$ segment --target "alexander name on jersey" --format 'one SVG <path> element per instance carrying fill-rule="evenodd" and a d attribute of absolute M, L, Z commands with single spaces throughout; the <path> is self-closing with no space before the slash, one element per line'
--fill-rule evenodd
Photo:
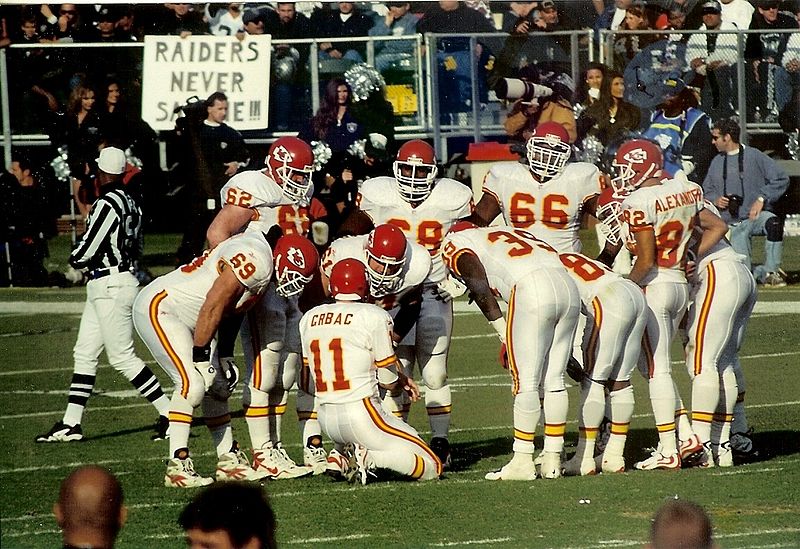
<path fill-rule="evenodd" d="M 676 208 L 696 204 L 703 201 L 703 194 L 699 186 L 686 191 L 668 195 L 661 197 L 656 197 L 655 206 L 656 213 L 664 212 Z"/>

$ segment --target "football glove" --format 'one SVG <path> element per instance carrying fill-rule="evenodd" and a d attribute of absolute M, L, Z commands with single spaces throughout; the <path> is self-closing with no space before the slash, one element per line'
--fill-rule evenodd
<path fill-rule="evenodd" d="M 573 357 L 570 357 L 567 366 L 567 373 L 570 378 L 579 383 L 581 383 L 586 375 L 581 364 Z"/>
<path fill-rule="evenodd" d="M 449 276 L 438 283 L 434 290 L 436 294 L 436 299 L 445 303 L 447 303 L 464 294 L 467 290 L 466 286 L 456 279 Z"/>
<path fill-rule="evenodd" d="M 220 358 L 220 367 L 217 371 L 211 386 L 208 390 L 208 394 L 216 400 L 223 401 L 228 400 L 233 393 L 239 380 L 239 369 L 232 358 L 227 357 L 225 358 Z"/>
<path fill-rule="evenodd" d="M 499 362 L 502 367 L 507 370 L 509 369 L 508 355 L 506 343 L 502 342 L 499 353 Z"/>
<path fill-rule="evenodd" d="M 203 380 L 204 384 L 205 392 L 209 390 L 213 383 L 217 370 L 209 361 L 204 361 L 200 362 L 194 362 L 193 364 L 195 369 L 201 376 Z"/>

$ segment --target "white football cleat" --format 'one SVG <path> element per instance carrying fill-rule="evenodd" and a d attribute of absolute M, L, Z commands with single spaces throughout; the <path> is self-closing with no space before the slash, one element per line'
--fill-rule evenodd
<path fill-rule="evenodd" d="M 304 447 L 304 466 L 312 468 L 312 475 L 318 475 L 326 472 L 327 466 L 327 454 L 322 446 L 317 447 L 309 446 Z"/>
<path fill-rule="evenodd" d="M 212 483 L 213 479 L 209 477 L 203 477 L 195 472 L 192 460 L 188 457 L 184 459 L 172 458 L 167 463 L 167 470 L 164 479 L 165 487 L 188 488 L 206 486 Z"/>
<path fill-rule="evenodd" d="M 257 471 L 252 468 L 245 454 L 240 450 L 236 449 L 232 451 L 219 456 L 215 474 L 216 480 L 221 481 L 233 480 L 240 481 L 258 481 L 266 478 L 270 476 L 268 472 L 262 469 Z"/>
<path fill-rule="evenodd" d="M 348 457 L 334 448 L 327 456 L 325 473 L 335 478 L 343 478 L 348 469 Z"/>
<path fill-rule="evenodd" d="M 269 477 L 275 480 L 290 479 L 302 477 L 312 473 L 312 468 L 297 465 L 288 455 L 281 445 L 277 447 L 267 447 L 253 451 L 253 468 L 257 471 L 266 471 Z"/>
<path fill-rule="evenodd" d="M 681 467 L 681 462 L 679 453 L 676 453 L 668 455 L 663 455 L 658 449 L 652 452 L 650 457 L 634 464 L 634 468 L 638 470 L 654 470 L 658 469 L 671 470 L 679 470 Z"/>
<path fill-rule="evenodd" d="M 625 470 L 625 464 L 623 456 L 619 455 L 605 455 L 605 452 L 602 456 L 598 457 L 599 465 L 599 469 L 604 473 L 623 473 Z"/>
<path fill-rule="evenodd" d="M 500 480 L 512 480 L 531 481 L 537 479 L 536 467 L 533 461 L 529 459 L 512 458 L 510 462 L 500 469 L 496 471 L 490 472 L 485 475 L 485 479 L 493 481 Z"/>
<path fill-rule="evenodd" d="M 369 475 L 375 477 L 375 464 L 366 447 L 356 443 L 348 443 L 344 448 L 344 455 L 348 458 L 347 468 L 343 475 L 349 483 L 359 482 L 366 486 Z"/>
<path fill-rule="evenodd" d="M 686 440 L 679 443 L 679 450 L 681 462 L 685 466 L 691 466 L 702 460 L 704 448 L 702 443 L 698 435 L 694 434 Z"/>
<path fill-rule="evenodd" d="M 598 470 L 594 457 L 584 456 L 581 459 L 577 454 L 568 461 L 564 463 L 563 468 L 564 475 L 569 476 L 587 476 L 596 475 Z"/>
<path fill-rule="evenodd" d="M 718 446 L 716 464 L 719 467 L 731 467 L 734 465 L 733 458 L 733 453 L 730 442 L 723 442 Z"/>
<path fill-rule="evenodd" d="M 540 468 L 540 475 L 542 478 L 551 479 L 559 478 L 562 474 L 561 452 L 547 452 L 543 451 L 541 456 L 542 458 Z"/>

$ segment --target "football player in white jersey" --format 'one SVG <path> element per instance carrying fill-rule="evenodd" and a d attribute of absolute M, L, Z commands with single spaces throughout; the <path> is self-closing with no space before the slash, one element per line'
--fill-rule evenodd
<path fill-rule="evenodd" d="M 565 270 L 555 250 L 526 231 L 505 227 L 478 228 L 470 222 L 464 221 L 454 226 L 442 242 L 442 253 L 449 270 L 466 285 L 479 308 L 498 334 L 505 347 L 514 398 L 514 455 L 510 462 L 498 471 L 488 473 L 485 478 L 489 480 L 532 480 L 537 477 L 533 459 L 535 430 L 541 414 L 539 391 L 540 382 L 544 391 L 544 443 L 540 473 L 543 478 L 555 478 L 561 475 L 561 453 L 563 449 L 568 407 L 568 399 L 564 378 L 580 311 L 580 297 L 575 284 Z M 496 295 L 508 303 L 508 322 L 503 318 Z"/>
<path fill-rule="evenodd" d="M 388 313 L 375 305 L 366 303 L 369 284 L 364 263 L 359 259 L 344 259 L 333 266 L 330 272 L 330 292 L 335 302 L 314 307 L 301 318 L 300 327 L 305 367 L 314 381 L 316 397 L 319 402 L 319 417 L 324 431 L 350 458 L 351 467 L 344 472 L 348 479 L 366 484 L 368 476 L 378 468 L 388 469 L 413 479 L 424 480 L 439 478 L 443 464 L 412 427 L 384 410 L 379 398 L 379 386 L 391 392 L 406 391 L 414 401 L 419 397 L 419 388 L 404 375 L 394 351 L 392 337 L 392 319 Z"/>
<path fill-rule="evenodd" d="M 281 443 L 282 418 L 286 410 L 289 390 L 295 382 L 299 366 L 300 341 L 297 327 L 301 314 L 298 304 L 299 290 L 292 295 L 282 295 L 272 285 L 258 307 L 251 310 L 241 326 L 241 340 L 247 366 L 256 373 L 249 387 L 251 400 L 244 412 L 253 447 L 261 452 L 257 465 L 271 471 L 278 471 L 271 478 L 286 479 L 324 471 L 326 455 L 322 446 L 312 398 L 299 388 L 297 406 L 303 440 L 316 443 L 304 448 L 304 459 L 312 468 L 298 466 L 287 454 Z M 268 232 L 278 227 L 283 235 L 307 235 L 312 222 L 326 215 L 324 207 L 318 200 L 312 198 L 313 153 L 309 145 L 296 137 L 281 137 L 271 146 L 265 159 L 265 169 L 242 172 L 231 178 L 221 190 L 222 209 L 209 227 L 207 237 L 212 248 L 218 242 L 242 230 Z M 220 346 L 233 350 L 233 340 Z"/>
<path fill-rule="evenodd" d="M 688 342 L 686 346 L 687 369 L 692 380 L 692 427 L 705 447 L 701 466 L 733 466 L 730 440 L 731 426 L 738 395 L 744 392 L 744 379 L 738 359 L 738 351 L 742 343 L 747 323 L 756 301 L 756 282 L 748 267 L 747 258 L 735 252 L 727 240 L 722 239 L 704 254 L 697 257 L 697 262 L 690 288 L 691 303 L 686 320 Z M 717 214 L 715 206 L 706 201 L 705 208 Z"/>
<path fill-rule="evenodd" d="M 298 236 L 283 237 L 275 246 L 274 254 L 262 233 L 247 233 L 232 237 L 193 261 L 164 276 L 157 278 L 141 291 L 134 304 L 134 323 L 137 331 L 157 361 L 175 384 L 169 415 L 170 454 L 165 481 L 167 487 L 191 487 L 209 484 L 213 480 L 195 473 L 188 449 L 188 443 L 194 408 L 202 403 L 207 426 L 211 432 L 219 458 L 216 474 L 217 479 L 238 479 L 255 480 L 266 477 L 268 473 L 255 471 L 233 440 L 227 401 L 238 378 L 236 367 L 221 361 L 216 349 L 215 335 L 223 316 L 240 313 L 253 306 L 263 295 L 275 272 L 280 285 L 306 275 L 306 263 L 316 266 L 317 256 L 315 247 L 304 248 Z"/>
<path fill-rule="evenodd" d="M 559 258 L 579 290 L 584 311 L 588 318 L 582 338 L 585 377 L 582 382 L 581 403 L 579 410 L 579 438 L 575 456 L 565 464 L 565 475 L 591 475 L 599 472 L 623 472 L 625 468 L 623 453 L 634 405 L 634 397 L 630 379 L 639 357 L 644 329 L 646 304 L 643 292 L 635 283 L 622 277 L 603 264 L 578 253 L 561 253 Z M 606 407 L 606 390 L 610 406 L 611 430 L 602 457 L 597 465 L 594 456 L 595 444 Z"/>
<path fill-rule="evenodd" d="M 724 236 L 727 228 L 716 215 L 704 210 L 701 188 L 688 180 L 681 171 L 674 178 L 662 180 L 663 156 L 657 144 L 644 139 L 635 139 L 621 144 L 612 165 L 616 171 L 610 182 L 617 195 L 625 197 L 622 203 L 623 235 L 636 257 L 629 278 L 644 288 L 648 309 L 640 368 L 649 382 L 650 397 L 659 437 L 659 446 L 650 457 L 633 465 L 638 469 L 679 469 L 682 461 L 698 457 L 703 449 L 699 439 L 692 431 L 688 416 L 671 376 L 670 345 L 688 304 L 688 289 L 684 271 L 687 245 L 694 226 L 699 225 L 704 231 L 699 247 L 700 253 L 704 253 Z M 676 435 L 676 418 L 680 423 L 680 448 Z"/>
<path fill-rule="evenodd" d="M 548 243 L 560 253 L 580 252 L 581 244 L 578 235 L 583 212 L 594 214 L 596 197 L 601 191 L 601 173 L 593 164 L 582 162 L 568 162 L 571 152 L 568 135 L 563 126 L 555 122 L 547 122 L 539 125 L 526 144 L 527 164 L 516 162 L 499 162 L 493 165 L 483 181 L 483 193 L 470 220 L 481 226 L 488 226 L 500 213 L 507 225 L 526 230 L 538 238 Z"/>
<path fill-rule="evenodd" d="M 424 397 L 432 435 L 430 444 L 446 467 L 450 461 L 448 437 L 452 404 L 451 390 L 447 380 L 447 356 L 451 338 L 453 314 L 451 300 L 455 292 L 453 283 L 448 278 L 440 254 L 441 240 L 452 224 L 472 213 L 473 199 L 470 188 L 452 179 L 438 177 L 437 162 L 433 148 L 422 140 L 413 140 L 400 147 L 393 168 L 395 177 L 377 177 L 364 182 L 357 199 L 359 210 L 368 216 L 372 224 L 388 223 L 400 227 L 407 236 L 428 250 L 433 262 L 431 272 L 424 284 L 421 310 L 416 324 L 399 345 L 397 353 L 409 378 L 416 361 L 426 387 Z"/>
<path fill-rule="evenodd" d="M 334 241 L 324 255 L 321 263 L 322 285 L 327 289 L 332 267 L 336 262 L 349 258 L 357 259 L 366 265 L 368 275 L 370 298 L 377 304 L 389 312 L 394 321 L 393 339 L 400 342 L 416 322 L 420 312 L 423 282 L 429 277 L 432 263 L 430 255 L 424 247 L 409 240 L 398 226 L 390 224 L 380 224 L 367 235 L 343 237 Z M 395 415 L 407 421 L 410 404 L 402 392 L 397 399 L 388 392 L 383 405 Z"/>

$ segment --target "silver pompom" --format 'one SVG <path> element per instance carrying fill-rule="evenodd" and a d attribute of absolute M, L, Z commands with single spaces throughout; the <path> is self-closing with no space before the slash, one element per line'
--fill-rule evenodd
<path fill-rule="evenodd" d="M 130 147 L 125 150 L 125 154 L 127 163 L 136 168 L 141 169 L 143 165 L 143 163 L 140 158 L 136 157 L 133 153 L 132 149 Z"/>
<path fill-rule="evenodd" d="M 385 81 L 382 75 L 373 67 L 365 63 L 361 63 L 353 66 L 344 73 L 344 78 L 350 86 L 352 90 L 352 100 L 356 102 L 367 99 L 373 91 L 377 91 L 385 86 Z"/>
<path fill-rule="evenodd" d="M 347 151 L 350 155 L 358 158 L 363 159 L 365 155 L 365 151 L 366 139 L 360 139 L 351 144 L 348 148 Z"/>
<path fill-rule="evenodd" d="M 71 172 L 68 162 L 68 153 L 66 145 L 57 148 L 58 155 L 50 163 L 57 179 L 65 182 L 70 180 Z"/>
<path fill-rule="evenodd" d="M 582 148 L 576 150 L 576 158 L 580 161 L 595 164 L 599 162 L 604 151 L 604 147 L 598 138 L 592 135 L 587 135 L 582 142 Z"/>
<path fill-rule="evenodd" d="M 788 133 L 787 148 L 790 155 L 795 161 L 800 161 L 800 130 L 797 129 L 792 132 Z"/>
<path fill-rule="evenodd" d="M 323 141 L 311 141 L 312 152 L 314 156 L 314 162 L 313 166 L 315 171 L 320 171 L 325 164 L 331 159 L 332 151 L 329 145 Z"/>

